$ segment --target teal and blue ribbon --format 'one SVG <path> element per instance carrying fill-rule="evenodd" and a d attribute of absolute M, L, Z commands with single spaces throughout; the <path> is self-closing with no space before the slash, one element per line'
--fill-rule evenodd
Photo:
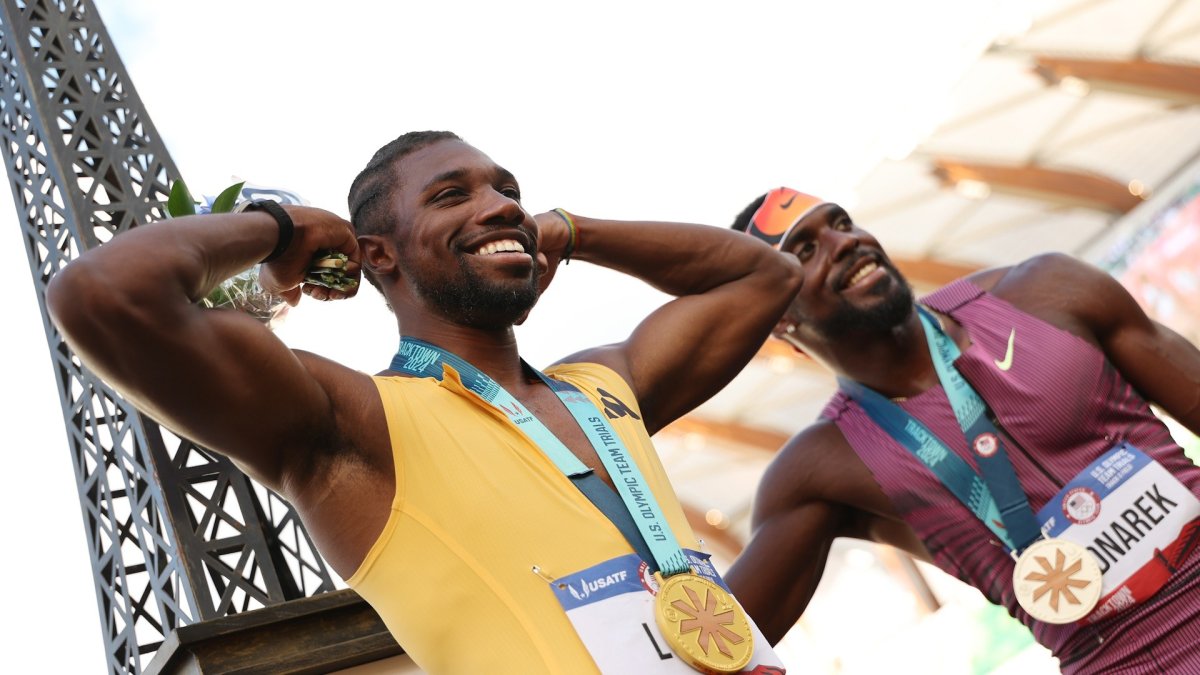
<path fill-rule="evenodd" d="M 442 380 L 445 364 L 457 371 L 463 385 L 505 416 L 555 463 L 559 470 L 573 481 L 596 506 L 610 518 L 641 557 L 667 576 L 690 571 L 688 562 L 655 497 L 619 436 L 609 425 L 603 413 L 581 392 L 569 383 L 551 379 L 526 364 L 559 397 L 589 440 L 612 480 L 625 510 L 613 510 L 613 492 L 585 465 L 534 415 L 520 406 L 519 401 L 494 380 L 465 360 L 450 352 L 415 338 L 403 337 L 398 351 L 391 361 L 391 370 Z"/>
<path fill-rule="evenodd" d="M 875 423 L 922 462 L 944 485 L 1012 551 L 1022 551 L 1041 536 L 1041 530 L 1005 449 L 1001 434 L 988 416 L 985 402 L 952 364 L 961 355 L 958 347 L 941 329 L 925 309 L 918 307 L 926 339 L 937 374 L 969 446 L 974 448 L 981 437 L 989 435 L 994 439 L 995 451 L 988 454 L 976 452 L 979 469 L 978 474 L 929 429 L 894 402 L 862 384 L 845 378 L 838 378 L 840 388 L 858 402 Z"/>

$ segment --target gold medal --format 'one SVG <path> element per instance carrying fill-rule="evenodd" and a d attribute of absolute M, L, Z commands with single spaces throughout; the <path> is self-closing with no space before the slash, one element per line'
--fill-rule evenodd
<path fill-rule="evenodd" d="M 693 573 L 674 575 L 664 580 L 657 573 L 660 588 L 656 598 L 655 614 L 658 627 L 674 653 L 691 667 L 706 673 L 737 673 L 749 663 L 753 652 L 753 636 L 749 622 L 743 610 L 730 593 L 716 583 Z"/>
<path fill-rule="evenodd" d="M 1102 574 L 1094 557 L 1083 546 L 1064 539 L 1041 539 L 1030 546 L 1018 557 L 1013 576 L 1014 590 L 1019 604 L 1033 619 L 1052 624 L 1066 624 L 1082 619 L 1090 613 L 1100 598 L 1102 583 Z"/>

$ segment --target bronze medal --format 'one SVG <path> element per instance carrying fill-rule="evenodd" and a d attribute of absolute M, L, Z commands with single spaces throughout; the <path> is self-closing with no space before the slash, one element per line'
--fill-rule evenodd
<path fill-rule="evenodd" d="M 753 652 L 753 633 L 745 613 L 730 593 L 716 583 L 693 573 L 685 573 L 672 576 L 664 580 L 657 574 L 660 588 L 656 598 L 655 614 L 658 627 L 674 653 L 687 664 L 701 672 L 721 674 L 739 672 L 750 662 Z"/>
<path fill-rule="evenodd" d="M 1030 546 L 1018 557 L 1013 576 L 1014 590 L 1019 604 L 1033 619 L 1052 624 L 1068 624 L 1084 618 L 1093 610 L 1101 595 L 1102 574 L 1094 557 L 1083 546 L 1064 539 L 1041 539 Z"/>

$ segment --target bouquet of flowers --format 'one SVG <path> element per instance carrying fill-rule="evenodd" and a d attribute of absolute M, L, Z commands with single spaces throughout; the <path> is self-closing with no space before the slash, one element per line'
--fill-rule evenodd
<path fill-rule="evenodd" d="M 289 306 L 283 299 L 264 291 L 259 283 L 260 265 L 256 265 L 220 283 L 201 302 L 205 307 L 231 309 L 247 313 L 273 329 L 286 316 Z M 200 201 L 195 200 L 182 180 L 173 182 L 167 204 L 167 213 L 172 217 L 212 213 L 239 212 L 252 201 L 262 198 L 272 198 L 284 204 L 305 204 L 304 200 L 289 191 L 268 188 L 248 187 L 244 181 L 229 186 L 214 198 L 206 196 Z M 344 270 L 348 260 L 344 254 L 326 250 L 315 256 L 304 282 L 342 290 L 353 288 L 358 282 L 346 276 Z"/>

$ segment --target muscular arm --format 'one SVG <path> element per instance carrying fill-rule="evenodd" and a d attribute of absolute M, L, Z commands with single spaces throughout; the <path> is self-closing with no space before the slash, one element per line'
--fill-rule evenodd
<path fill-rule="evenodd" d="M 1160 406 L 1169 414 L 1194 433 L 1200 434 L 1200 350 L 1169 328 L 1149 318 L 1137 302 L 1119 282 L 1103 270 L 1065 255 L 1046 255 L 1031 261 L 1030 285 L 1035 285 L 1057 298 L 1063 311 L 1075 317 L 1093 336 L 1108 358 L 1122 374 L 1144 397 Z"/>
<path fill-rule="evenodd" d="M 570 358 L 604 363 L 623 376 L 637 395 L 647 428 L 652 434 L 711 397 L 733 378 L 757 351 L 796 291 L 800 279 L 797 261 L 746 235 L 717 227 L 656 222 L 624 222 L 575 217 L 579 228 L 579 245 L 574 257 L 636 277 L 677 298 L 649 315 L 624 343 L 593 349 Z"/>
<path fill-rule="evenodd" d="M 726 580 L 734 594 L 771 644 L 777 644 L 799 619 L 813 595 L 823 574 L 832 542 L 838 534 L 840 524 L 846 517 L 836 505 L 820 501 L 805 501 L 786 508 L 755 509 L 756 528 L 752 539 L 726 575 Z"/>
<path fill-rule="evenodd" d="M 293 477 L 289 474 L 309 456 L 305 453 L 330 437 L 332 421 L 330 397 L 302 361 L 316 357 L 295 354 L 256 320 L 233 311 L 204 309 L 195 303 L 220 281 L 254 264 L 272 250 L 278 238 L 278 226 L 267 213 L 254 212 L 183 218 L 136 228 L 79 257 L 53 278 L 46 295 L 50 316 L 83 363 L 144 411 L 173 430 L 228 455 L 265 484 L 279 490 Z M 290 248 L 262 274 L 264 287 L 296 298 L 304 271 L 315 250 L 326 248 L 341 250 L 357 260 L 356 242 L 347 222 L 318 208 L 288 208 L 297 228 Z"/>
<path fill-rule="evenodd" d="M 757 491 L 752 520 L 752 538 L 724 577 L 742 605 L 772 644 L 777 643 L 797 621 L 807 606 L 823 574 L 831 544 L 839 535 L 868 539 L 870 517 L 863 511 L 848 504 L 862 500 L 864 494 L 883 505 L 886 499 L 874 484 L 869 472 L 853 454 L 833 424 L 823 423 L 809 428 L 789 441 L 767 469 Z"/>

